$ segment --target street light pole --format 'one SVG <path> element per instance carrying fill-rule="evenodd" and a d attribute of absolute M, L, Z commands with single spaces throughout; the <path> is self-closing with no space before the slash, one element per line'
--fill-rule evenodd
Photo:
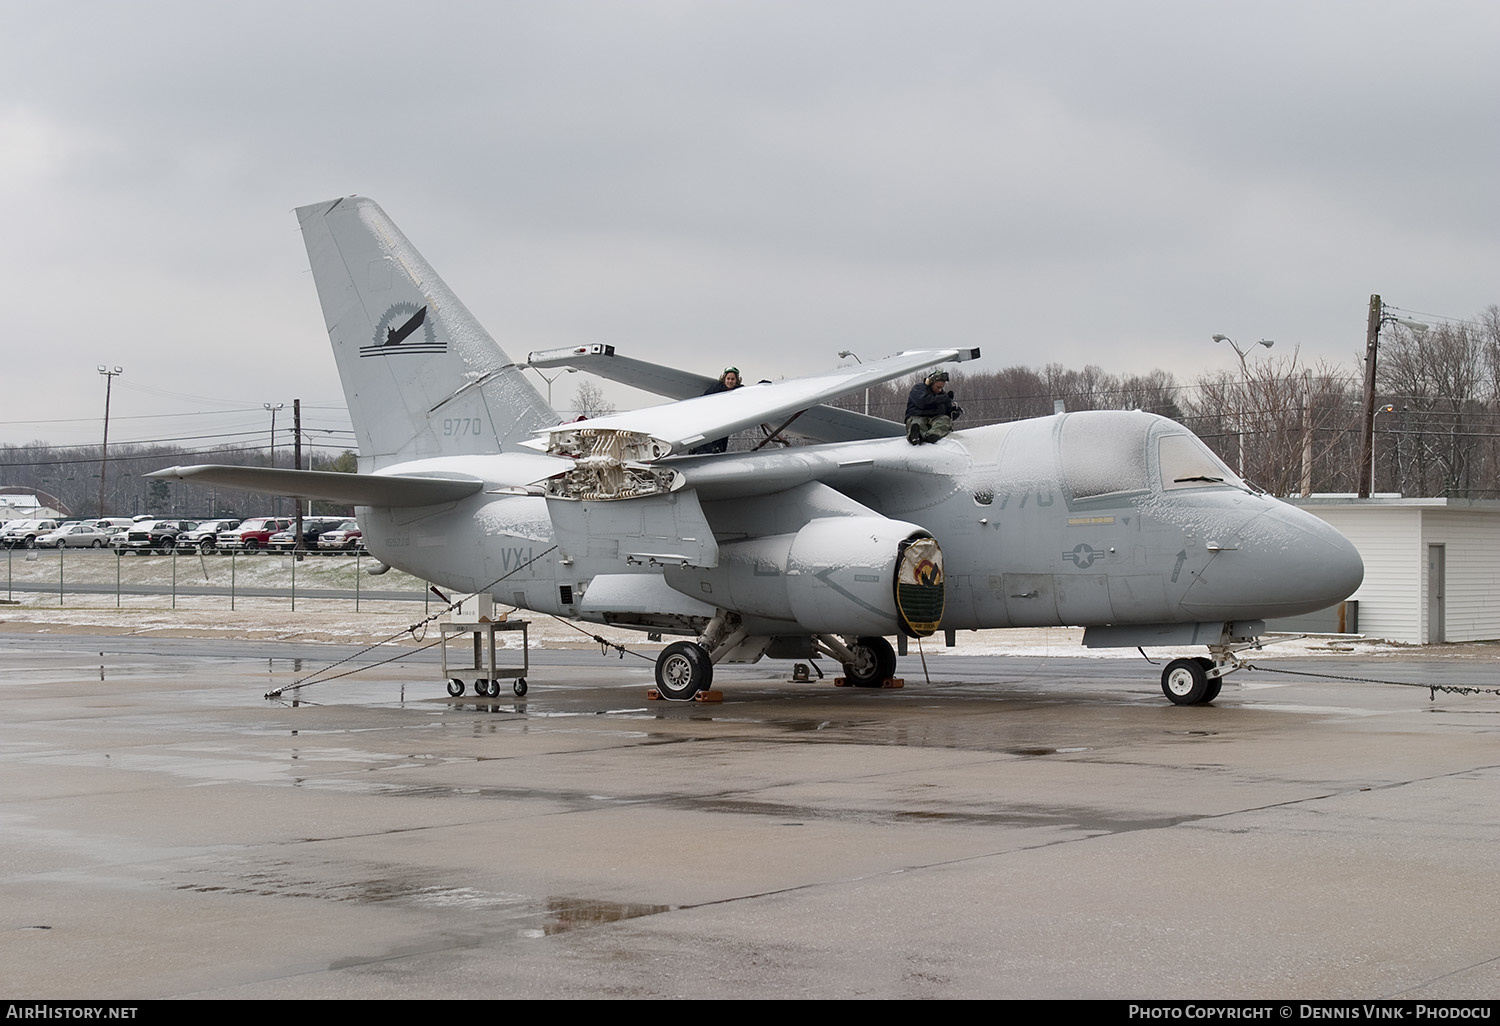
<path fill-rule="evenodd" d="M 839 358 L 852 358 L 856 360 L 856 363 L 861 365 L 864 363 L 857 354 L 852 351 L 845 350 L 838 353 Z M 869 416 L 869 400 L 870 390 L 867 386 L 864 391 L 864 415 Z"/>
<path fill-rule="evenodd" d="M 554 381 L 561 377 L 566 373 L 578 373 L 576 368 L 569 367 L 559 371 L 550 377 L 543 373 L 537 367 L 530 367 L 535 372 L 546 382 L 547 388 L 547 402 L 550 409 L 552 406 L 552 385 Z"/>
<path fill-rule="evenodd" d="M 1252 350 L 1254 345 L 1262 346 L 1268 349 L 1274 346 L 1274 340 L 1262 339 L 1251 345 L 1243 348 L 1233 339 L 1221 334 L 1214 334 L 1212 337 L 1215 342 L 1228 342 L 1237 354 L 1242 368 L 1242 382 L 1247 394 L 1249 385 L 1248 377 L 1247 354 Z M 1243 395 L 1236 413 L 1236 428 L 1238 455 L 1238 471 L 1240 478 L 1244 477 L 1244 460 L 1243 415 L 1244 398 Z"/>
<path fill-rule="evenodd" d="M 104 365 L 97 365 L 97 372 L 106 377 L 106 402 L 104 416 L 103 441 L 101 449 L 101 463 L 99 493 L 99 505 L 98 514 L 101 518 L 106 515 L 104 506 L 107 457 L 108 429 L 112 378 L 123 373 L 122 367 L 118 366 L 111 368 Z"/>
<path fill-rule="evenodd" d="M 1375 486 L 1375 450 L 1373 442 L 1373 418 L 1372 420 L 1372 434 L 1369 473 L 1370 475 L 1370 487 L 1372 492 Z M 1388 404 L 1375 411 L 1376 418 L 1379 414 L 1394 412 L 1394 405 Z"/>
<path fill-rule="evenodd" d="M 275 469 L 275 450 L 274 445 L 276 412 L 284 408 L 285 403 L 263 403 L 263 409 L 269 412 L 271 417 L 269 458 L 271 467 Z M 273 498 L 273 514 L 279 514 L 279 494 Z"/>
<path fill-rule="evenodd" d="M 270 451 L 269 456 L 271 468 L 275 468 L 275 456 L 274 445 L 276 412 L 284 408 L 285 403 L 279 403 L 273 404 L 267 403 L 263 403 L 263 408 L 270 413 Z"/>

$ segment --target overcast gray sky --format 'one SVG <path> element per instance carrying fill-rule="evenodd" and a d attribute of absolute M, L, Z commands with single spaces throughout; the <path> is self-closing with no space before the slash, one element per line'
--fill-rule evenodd
<path fill-rule="evenodd" d="M 1404 309 L 1464 317 L 1500 300 L 1500 3 L 1484 2 L 878 2 L 748 2 L 280 3 L 0 3 L 0 270 L 6 309 L 0 442 L 97 442 L 105 392 L 95 364 L 117 364 L 111 440 L 230 436 L 268 427 L 261 404 L 303 398 L 312 427 L 342 427 L 341 395 L 292 207 L 356 192 L 376 198 L 509 353 L 602 340 L 630 355 L 714 373 L 732 361 L 754 379 L 826 369 L 848 348 L 869 359 L 909 347 L 979 345 L 986 366 L 1096 363 L 1116 373 L 1168 368 L 1184 379 L 1234 361 L 1215 331 L 1352 366 L 1372 291 Z M 562 407 L 579 379 L 555 386 Z"/>

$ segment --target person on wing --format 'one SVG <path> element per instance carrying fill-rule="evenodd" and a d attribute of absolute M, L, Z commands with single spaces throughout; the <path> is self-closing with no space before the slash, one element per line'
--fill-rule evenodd
<path fill-rule="evenodd" d="M 953 430 L 952 422 L 961 416 L 962 410 L 954 401 L 952 392 L 946 390 L 949 379 L 947 371 L 937 370 L 927 375 L 924 380 L 913 387 L 909 395 L 905 418 L 908 441 L 912 444 L 935 443 Z"/>
<path fill-rule="evenodd" d="M 703 394 L 707 396 L 734 390 L 742 386 L 742 378 L 737 367 L 727 367 L 716 382 L 707 389 Z M 729 437 L 725 437 L 707 442 L 692 449 L 691 454 L 700 454 L 723 453 L 727 451 Z"/>

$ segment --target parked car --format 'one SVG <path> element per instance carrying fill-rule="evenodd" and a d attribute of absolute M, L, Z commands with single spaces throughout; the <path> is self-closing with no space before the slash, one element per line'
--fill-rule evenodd
<path fill-rule="evenodd" d="M 92 522 L 66 524 L 51 532 L 36 538 L 37 547 L 57 548 L 70 547 L 82 547 L 103 548 L 109 541 L 109 532 L 99 528 Z"/>
<path fill-rule="evenodd" d="M 141 553 L 158 552 L 164 554 L 170 553 L 175 546 L 177 534 L 196 527 L 198 522 L 189 520 L 161 519 L 153 519 L 136 522 L 125 532 L 125 539 L 121 546 L 121 550 Z"/>
<path fill-rule="evenodd" d="M 323 516 L 303 516 L 303 550 L 309 550 L 317 547 L 318 540 L 325 531 L 338 527 L 346 518 Z M 272 550 L 289 551 L 295 548 L 295 520 L 288 529 L 271 536 L 267 543 L 267 547 Z"/>
<path fill-rule="evenodd" d="M 20 547 L 35 548 L 39 536 L 58 530 L 58 521 L 49 519 L 25 519 L 11 522 L 0 536 L 0 544 L 8 548 Z"/>
<path fill-rule="evenodd" d="M 239 526 L 240 521 L 236 519 L 214 519 L 200 521 L 196 527 L 178 534 L 176 543 L 178 548 L 196 548 L 201 552 L 207 553 L 215 550 L 218 533 L 232 530 Z"/>
<path fill-rule="evenodd" d="M 324 531 L 317 540 L 319 549 L 332 550 L 339 549 L 349 551 L 363 548 L 362 532 L 356 521 L 351 519 L 343 521 L 335 529 Z"/>
<path fill-rule="evenodd" d="M 216 540 L 217 547 L 222 549 L 254 551 L 265 547 L 273 533 L 286 530 L 292 523 L 289 518 L 261 517 L 244 520 L 236 528 L 218 533 Z"/>

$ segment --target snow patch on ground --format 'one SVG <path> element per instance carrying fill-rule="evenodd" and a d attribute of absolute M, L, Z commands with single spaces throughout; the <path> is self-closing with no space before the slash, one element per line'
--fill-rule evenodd
<path fill-rule="evenodd" d="M 437 604 L 427 613 L 416 603 L 364 603 L 356 614 L 347 600 L 327 603 L 338 608 L 317 608 L 321 603 L 299 601 L 297 611 L 288 610 L 286 599 L 239 599 L 234 610 L 226 609 L 224 598 L 178 598 L 178 609 L 162 608 L 160 597 L 136 597 L 124 608 L 46 608 L 38 602 L 0 606 L 0 631 L 19 633 L 97 633 L 186 637 L 229 637 L 265 640 L 371 644 L 382 641 L 397 645 L 427 642 L 437 637 L 438 621 L 422 622 L 438 612 Z M 1106 659 L 1140 659 L 1135 649 L 1092 649 L 1082 647 L 1082 628 L 1019 628 L 959 632 L 953 649 L 945 647 L 941 634 L 921 641 L 920 649 L 927 658 L 941 658 L 944 654 L 1036 657 L 1049 655 Z M 536 648 L 580 648 L 598 645 L 595 637 L 636 650 L 655 651 L 662 643 L 647 642 L 644 632 L 564 620 L 543 614 L 511 613 L 512 618 L 526 619 L 530 644 Z M 1268 637 L 1262 649 L 1248 651 L 1257 660 L 1326 655 L 1361 656 L 1424 651 L 1418 648 L 1359 638 L 1321 636 L 1274 642 Z M 1205 654 L 1204 647 L 1147 648 L 1147 654 L 1156 661 Z M 517 632 L 498 635 L 496 644 L 518 649 L 522 640 Z M 466 603 L 462 615 L 442 619 L 473 620 L 472 603 Z M 910 656 L 918 655 L 918 642 L 909 642 Z M 667 636 L 663 644 L 679 639 Z"/>

